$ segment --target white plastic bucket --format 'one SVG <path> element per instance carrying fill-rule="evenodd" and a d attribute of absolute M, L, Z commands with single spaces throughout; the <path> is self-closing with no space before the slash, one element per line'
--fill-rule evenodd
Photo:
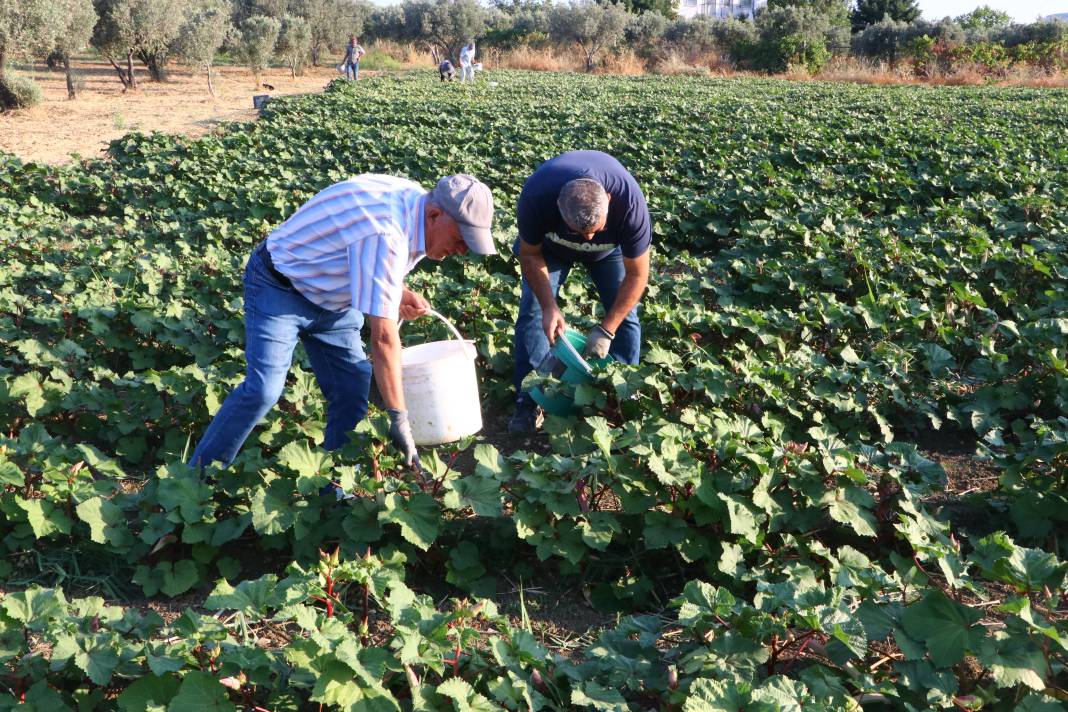
<path fill-rule="evenodd" d="M 472 341 L 464 340 L 456 328 L 439 313 L 430 310 L 430 314 L 442 320 L 455 336 L 454 340 L 432 342 L 404 348 L 401 357 L 403 390 L 414 440 L 417 445 L 435 445 L 455 441 L 478 432 L 482 427 L 482 420 L 476 373 L 474 363 L 477 353 Z"/>

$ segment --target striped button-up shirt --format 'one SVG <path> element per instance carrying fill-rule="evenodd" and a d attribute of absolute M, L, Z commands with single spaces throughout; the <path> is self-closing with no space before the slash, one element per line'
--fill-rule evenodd
<path fill-rule="evenodd" d="M 397 320 L 405 276 L 425 254 L 424 207 L 427 191 L 410 180 L 383 175 L 365 174 L 332 185 L 314 196 L 268 236 L 267 246 L 276 269 L 291 280 L 295 289 L 316 305 L 334 312 L 354 308 L 367 315 Z"/>

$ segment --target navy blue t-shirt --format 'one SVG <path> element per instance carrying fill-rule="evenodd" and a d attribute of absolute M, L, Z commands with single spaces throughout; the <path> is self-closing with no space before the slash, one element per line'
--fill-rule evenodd
<path fill-rule="evenodd" d="M 542 245 L 542 251 L 567 260 L 591 262 L 603 259 L 619 246 L 624 257 L 635 258 L 645 253 L 651 244 L 651 221 L 644 195 L 632 175 L 614 157 L 599 151 L 584 150 L 564 153 L 543 163 L 525 182 L 517 204 L 517 220 L 520 240 L 532 245 Z M 575 178 L 590 178 L 599 182 L 610 196 L 606 228 L 588 241 L 572 231 L 562 219 L 557 203 L 561 187 Z"/>

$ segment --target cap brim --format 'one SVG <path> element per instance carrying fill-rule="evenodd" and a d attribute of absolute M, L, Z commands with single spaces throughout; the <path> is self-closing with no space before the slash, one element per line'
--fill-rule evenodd
<path fill-rule="evenodd" d="M 480 228 L 467 224 L 459 223 L 460 232 L 470 251 L 480 255 L 492 255 L 497 254 L 491 234 L 490 228 Z"/>

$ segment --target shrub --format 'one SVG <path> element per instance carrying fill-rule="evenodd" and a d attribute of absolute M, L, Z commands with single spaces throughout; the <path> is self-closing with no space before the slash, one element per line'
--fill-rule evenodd
<path fill-rule="evenodd" d="M 3 82 L 0 92 L 0 97 L 5 105 L 3 108 L 12 109 L 28 108 L 40 104 L 42 99 L 40 87 L 28 78 L 7 76 Z"/>
<path fill-rule="evenodd" d="M 380 50 L 375 49 L 371 49 L 364 54 L 360 61 L 361 69 L 365 69 L 375 71 L 393 71 L 403 69 L 403 65 L 401 61 Z"/>

